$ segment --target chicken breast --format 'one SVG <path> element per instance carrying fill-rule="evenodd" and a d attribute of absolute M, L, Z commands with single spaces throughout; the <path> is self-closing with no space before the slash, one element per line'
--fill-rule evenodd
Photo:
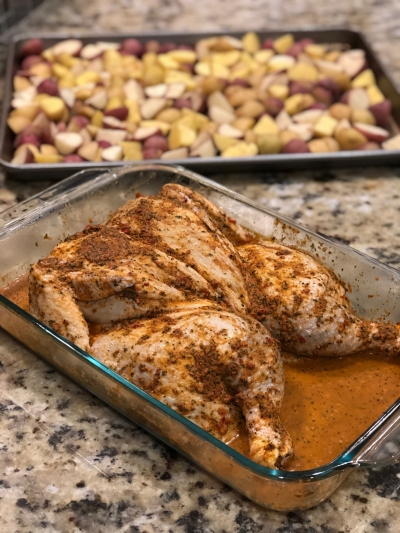
<path fill-rule="evenodd" d="M 249 281 L 247 285 L 251 302 L 252 314 L 263 323 L 282 344 L 284 350 L 300 356 L 343 356 L 366 350 L 377 349 L 392 354 L 400 354 L 400 331 L 397 325 L 359 319 L 353 313 L 343 284 L 336 275 L 306 253 L 269 241 L 263 241 L 256 244 L 249 244 L 238 247 L 238 251 L 248 271 Z"/>
<path fill-rule="evenodd" d="M 280 422 L 279 417 L 284 388 L 282 365 L 278 345 L 262 325 L 253 319 L 240 317 L 222 308 L 201 305 L 197 309 L 192 301 L 191 308 L 161 315 L 156 318 L 126 322 L 101 330 L 94 338 L 89 351 L 98 359 L 124 377 L 221 440 L 228 441 L 238 434 L 239 407 L 245 418 L 249 436 L 250 457 L 260 464 L 278 468 L 292 453 L 291 439 Z"/>
<path fill-rule="evenodd" d="M 157 196 L 145 197 L 129 201 L 116 212 L 110 219 L 107 226 L 118 228 L 125 232 L 135 240 L 146 244 L 160 250 L 184 263 L 203 277 L 219 296 L 220 301 L 239 314 L 247 313 L 249 302 L 245 284 L 241 269 L 242 263 L 234 247 L 209 218 L 206 211 L 196 204 L 194 210 L 183 201 L 173 199 L 161 193 Z"/>

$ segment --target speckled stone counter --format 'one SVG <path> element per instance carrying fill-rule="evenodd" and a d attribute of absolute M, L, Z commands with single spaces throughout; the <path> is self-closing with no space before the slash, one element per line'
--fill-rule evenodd
<path fill-rule="evenodd" d="M 205 533 L 398 533 L 400 529 L 400 466 L 353 473 L 329 500 L 311 510 L 286 514 L 264 510 L 192 464 L 61 375 L 6 334 L 0 330 L 0 531 L 6 533 L 50 532 Z M 339 0 L 335 3 L 304 0 L 203 1 L 133 0 L 97 0 L 85 3 L 75 0 L 46 3 L 20 25 L 20 30 L 118 31 L 164 29 L 173 30 L 267 28 L 348 26 L 364 31 L 386 64 L 393 69 L 395 79 L 400 81 L 400 4 L 395 0 Z M 236 176 L 212 176 L 229 187 L 322 233 L 330 235 L 396 268 L 400 268 L 400 169 L 379 168 L 288 173 L 266 172 Z M 43 182 L 28 184 L 1 177 L 0 210 L 48 186 Z"/>

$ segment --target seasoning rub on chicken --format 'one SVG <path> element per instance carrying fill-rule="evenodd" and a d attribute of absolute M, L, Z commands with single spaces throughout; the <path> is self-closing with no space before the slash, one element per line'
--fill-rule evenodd
<path fill-rule="evenodd" d="M 44 259 L 31 266 L 30 277 L 30 308 L 34 315 L 129 380 L 217 437 L 227 442 L 237 435 L 240 417 L 244 416 L 249 437 L 250 457 L 262 465 L 279 468 L 292 453 L 291 439 L 280 422 L 279 416 L 284 390 L 284 383 L 279 340 L 286 351 L 305 356 L 342 356 L 368 349 L 380 349 L 392 354 L 400 352 L 398 326 L 359 319 L 352 313 L 343 283 L 330 271 L 307 254 L 271 241 L 261 241 L 200 194 L 176 184 L 166 184 L 157 195 L 128 201 L 103 226 L 90 226 L 62 242 Z M 89 335 L 89 323 L 97 323 L 96 333 Z"/>
<path fill-rule="evenodd" d="M 250 457 L 261 464 L 278 468 L 292 453 L 291 439 L 280 423 L 279 415 L 284 389 L 283 373 L 279 347 L 262 324 L 250 317 L 249 302 L 240 256 L 228 238 L 241 243 L 249 242 L 252 236 L 211 203 L 184 187 L 169 184 L 158 195 L 132 200 L 119 209 L 105 226 L 89 226 L 58 245 L 48 257 L 32 265 L 30 275 L 30 307 L 34 315 L 134 383 L 224 441 L 228 441 L 238 434 L 240 416 L 244 416 L 249 435 Z M 94 336 L 89 336 L 89 323 L 103 324 Z"/>
<path fill-rule="evenodd" d="M 370 321 L 356 317 L 352 311 L 344 285 L 336 275 L 306 253 L 271 241 L 263 241 L 237 247 L 237 249 L 249 274 L 247 286 L 251 302 L 252 314 L 270 330 L 274 337 L 280 340 L 284 350 L 299 356 L 345 356 L 367 350 L 380 350 L 392 355 L 400 354 L 400 327 L 394 324 Z"/>

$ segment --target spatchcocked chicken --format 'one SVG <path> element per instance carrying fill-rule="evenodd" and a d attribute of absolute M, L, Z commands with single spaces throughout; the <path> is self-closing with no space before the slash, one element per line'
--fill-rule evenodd
<path fill-rule="evenodd" d="M 285 388 L 278 340 L 286 350 L 298 355 L 346 355 L 368 348 L 378 348 L 393 353 L 400 351 L 396 326 L 357 319 L 352 313 L 342 284 L 336 276 L 306 254 L 268 241 L 261 242 L 208 200 L 187 188 L 174 184 L 167 184 L 154 196 L 131 200 L 119 209 L 105 225 L 89 226 L 58 245 L 47 257 L 32 265 L 30 275 L 30 308 L 35 316 L 126 378 L 217 437 L 228 443 L 237 434 L 240 420 L 244 416 L 249 437 L 250 458 L 264 466 L 279 467 L 293 454 L 291 440 L 278 418 Z M 89 324 L 97 324 L 96 328 L 90 333 Z"/>

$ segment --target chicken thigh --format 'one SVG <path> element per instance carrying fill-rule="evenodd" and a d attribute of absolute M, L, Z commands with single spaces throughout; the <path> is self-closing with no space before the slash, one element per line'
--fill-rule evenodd
<path fill-rule="evenodd" d="M 282 365 L 278 345 L 260 323 L 253 319 L 240 317 L 222 308 L 211 306 L 196 307 L 193 301 L 191 308 L 160 315 L 155 318 L 124 322 L 103 330 L 95 335 L 89 351 L 109 367 L 159 400 L 222 440 L 227 442 L 237 435 L 240 412 L 238 406 L 245 417 L 249 438 L 250 456 L 253 460 L 265 466 L 278 467 L 292 454 L 292 443 L 288 434 L 281 424 L 279 418 L 284 388 Z"/>
<path fill-rule="evenodd" d="M 248 271 L 248 289 L 251 302 L 252 314 L 272 332 L 273 336 L 281 341 L 284 350 L 300 356 L 343 356 L 366 350 L 377 349 L 392 354 L 400 354 L 400 329 L 397 325 L 359 319 L 353 313 L 343 284 L 336 275 L 306 253 L 269 241 L 263 241 L 256 244 L 248 244 L 238 247 L 238 251 Z"/>

